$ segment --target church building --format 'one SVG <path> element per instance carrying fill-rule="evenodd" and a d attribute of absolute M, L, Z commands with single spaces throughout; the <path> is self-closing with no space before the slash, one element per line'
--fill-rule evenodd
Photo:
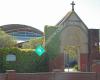
<path fill-rule="evenodd" d="M 70 49 L 76 52 L 76 57 L 77 55 L 76 59 L 78 64 L 79 71 L 86 72 L 91 72 L 95 71 L 96 72 L 100 72 L 100 68 L 99 70 L 100 65 L 100 61 L 99 46 L 99 30 L 97 29 L 88 29 L 88 28 L 85 24 L 77 14 L 74 9 L 74 7 L 75 3 L 73 2 L 71 3 L 72 7 L 72 10 L 67 13 L 64 17 L 65 18 L 63 18 L 53 27 L 56 27 L 56 29 L 54 29 L 54 31 L 50 33 L 50 36 L 46 39 L 48 44 L 48 38 L 49 40 L 56 36 L 56 34 L 59 34 L 59 44 L 58 48 L 59 46 L 59 51 L 57 52 L 58 56 L 53 59 L 55 60 L 50 60 L 50 61 L 49 65 L 50 64 L 49 68 L 51 72 L 52 71 L 56 69 L 63 71 L 65 67 L 66 61 L 67 60 L 69 59 L 66 59 L 66 55 L 68 56 L 70 53 Z M 46 27 L 45 30 L 45 34 L 47 37 L 47 31 L 51 30 L 50 27 Z M 55 44 L 56 46 L 56 41 Z M 47 50 L 48 52 L 48 49 Z"/>

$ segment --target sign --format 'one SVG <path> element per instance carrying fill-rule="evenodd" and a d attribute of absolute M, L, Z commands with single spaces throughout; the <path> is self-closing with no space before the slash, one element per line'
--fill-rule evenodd
<path fill-rule="evenodd" d="M 39 56 L 41 56 L 45 51 L 45 50 L 42 45 L 38 45 L 35 50 L 36 54 Z"/>
<path fill-rule="evenodd" d="M 8 54 L 6 57 L 6 61 L 16 61 L 16 55 L 12 54 Z"/>

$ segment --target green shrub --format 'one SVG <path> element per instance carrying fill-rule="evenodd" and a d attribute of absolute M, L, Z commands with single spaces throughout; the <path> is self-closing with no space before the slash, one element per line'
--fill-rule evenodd
<path fill-rule="evenodd" d="M 75 65 L 74 68 L 75 71 L 78 71 L 78 65 Z"/>
<path fill-rule="evenodd" d="M 15 72 L 19 72 L 20 74 L 20 72 L 24 73 L 24 72 L 28 73 L 35 72 L 43 72 L 48 71 L 48 63 L 47 65 L 48 61 L 48 57 L 47 54 L 43 54 L 42 56 L 38 56 L 35 52 L 32 51 L 34 50 L 22 50 L 15 48 L 2 48 L 4 49 L 0 49 L 0 72 L 6 72 L 4 71 L 9 70 L 13 69 L 17 71 Z M 10 62 L 12 61 L 6 61 L 6 56 L 11 53 L 12 53 L 16 55 L 16 61 Z"/>
<path fill-rule="evenodd" d="M 54 36 L 53 37 L 49 42 L 50 43 L 46 44 L 46 49 L 48 56 L 49 54 L 49 59 L 53 60 L 51 59 L 54 59 L 58 54 L 59 56 L 60 50 L 60 45 L 59 47 L 60 43 L 59 35 L 61 34 L 58 33 Z M 48 38 L 54 34 L 52 33 L 57 33 L 55 32 L 57 29 L 57 27 L 51 26 L 46 26 L 45 29 L 45 36 L 46 42 L 50 39 Z"/>

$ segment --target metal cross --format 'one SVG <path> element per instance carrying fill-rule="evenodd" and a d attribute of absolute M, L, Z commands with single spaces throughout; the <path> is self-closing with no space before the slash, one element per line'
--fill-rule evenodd
<path fill-rule="evenodd" d="M 72 11 L 74 11 L 74 6 L 75 4 L 73 0 L 71 4 L 72 6 Z"/>

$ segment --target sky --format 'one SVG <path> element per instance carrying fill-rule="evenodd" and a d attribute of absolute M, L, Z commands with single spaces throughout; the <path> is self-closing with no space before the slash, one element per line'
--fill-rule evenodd
<path fill-rule="evenodd" d="M 72 8 L 70 4 L 73 0 L 0 0 L 0 26 L 8 24 L 22 24 L 31 26 L 41 30 L 42 31 L 44 30 L 44 26 L 46 25 L 50 25 L 53 26 L 57 24 L 70 10 L 71 12 L 71 8 Z M 100 29 L 100 0 L 74 0 L 75 4 L 76 4 L 75 7 L 75 11 L 82 20 L 87 26 L 88 28 L 92 28 L 93 30 L 93 28 Z"/>

